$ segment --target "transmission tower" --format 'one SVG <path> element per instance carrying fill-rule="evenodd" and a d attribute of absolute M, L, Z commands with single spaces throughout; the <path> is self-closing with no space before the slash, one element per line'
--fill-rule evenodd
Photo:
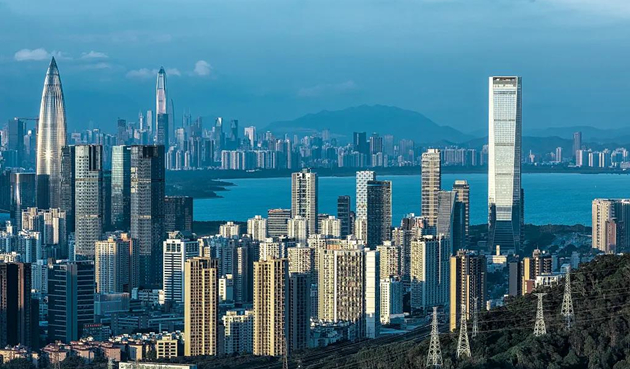
<path fill-rule="evenodd" d="M 474 297 L 473 300 L 474 300 L 473 311 L 473 321 L 472 332 L 471 337 L 474 338 L 477 336 L 478 332 L 478 297 Z"/>
<path fill-rule="evenodd" d="M 439 334 L 437 312 L 437 307 L 433 307 L 433 314 L 431 334 L 429 350 L 427 356 L 426 367 L 431 367 L 435 369 L 439 369 L 442 368 L 443 363 L 440 344 L 439 338 Z"/>
<path fill-rule="evenodd" d="M 547 293 L 538 293 L 534 294 L 538 297 L 537 311 L 536 316 L 536 320 L 534 330 L 534 336 L 538 337 L 546 334 L 546 327 L 544 319 L 543 308 L 543 297 Z"/>
<path fill-rule="evenodd" d="M 471 357 L 471 352 L 468 337 L 467 330 L 466 307 L 465 303 L 461 305 L 460 323 L 460 327 L 458 343 L 457 350 L 457 358 L 464 357 Z"/>
<path fill-rule="evenodd" d="M 563 301 L 561 311 L 561 315 L 565 317 L 567 325 L 566 328 L 570 329 L 573 323 L 574 319 L 574 312 L 571 293 L 570 274 L 570 268 L 566 274 L 565 281 L 565 285 Z"/>

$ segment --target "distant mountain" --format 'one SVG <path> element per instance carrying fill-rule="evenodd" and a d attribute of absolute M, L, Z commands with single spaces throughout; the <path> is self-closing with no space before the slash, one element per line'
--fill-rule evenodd
<path fill-rule="evenodd" d="M 326 110 L 316 113 L 306 115 L 290 121 L 278 121 L 269 124 L 266 128 L 276 134 L 296 134 L 300 135 L 311 134 L 327 129 L 334 135 L 346 141 L 352 141 L 352 132 L 365 132 L 369 135 L 375 131 L 381 135 L 392 134 L 398 139 L 408 138 L 420 143 L 432 143 L 444 140 L 454 143 L 459 143 L 475 138 L 449 126 L 439 125 L 420 113 L 391 106 L 375 105 L 362 105 L 341 110 L 331 111 Z"/>
<path fill-rule="evenodd" d="M 623 143 L 630 142 L 630 132 L 627 128 L 611 129 L 606 129 L 587 126 L 572 126 L 570 127 L 551 127 L 540 129 L 533 129 L 525 130 L 525 134 L 529 136 L 545 137 L 552 136 L 556 136 L 572 140 L 574 132 L 580 131 L 582 134 L 584 142 L 593 143 L 611 143 L 609 142 Z"/>

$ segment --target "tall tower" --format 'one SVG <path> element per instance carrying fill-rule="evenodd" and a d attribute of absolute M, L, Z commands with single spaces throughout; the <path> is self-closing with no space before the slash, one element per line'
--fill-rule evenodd
<path fill-rule="evenodd" d="M 300 172 L 292 173 L 291 212 L 292 217 L 301 216 L 307 220 L 307 234 L 313 234 L 317 233 L 318 227 L 318 179 L 317 174 L 308 169 L 304 169 Z"/>
<path fill-rule="evenodd" d="M 128 230 L 130 225 L 130 188 L 131 172 L 130 168 L 131 156 L 131 151 L 130 146 L 119 145 L 112 147 L 111 191 L 111 223 L 115 230 Z"/>
<path fill-rule="evenodd" d="M 441 166 L 440 151 L 437 149 L 429 149 L 428 151 L 422 154 L 422 170 L 421 204 L 422 216 L 427 217 L 428 226 L 433 227 L 437 227 L 438 209 L 438 195 L 441 188 Z"/>
<path fill-rule="evenodd" d="M 218 267 L 216 259 L 195 257 L 185 261 L 185 283 L 184 330 L 184 339 L 185 343 L 184 356 L 218 355 L 218 300 Z"/>
<path fill-rule="evenodd" d="M 522 84 L 521 77 L 512 76 L 508 77 L 489 77 L 489 111 L 488 180 L 488 199 L 489 213 L 488 246 L 492 248 L 499 245 L 504 249 L 514 249 L 517 253 L 523 239 L 523 191 L 521 186 L 522 126 Z"/>
<path fill-rule="evenodd" d="M 357 218 L 363 219 L 367 218 L 367 182 L 376 180 L 376 176 L 374 171 L 358 171 L 356 174 L 356 208 L 355 212 Z"/>
<path fill-rule="evenodd" d="M 36 172 L 38 179 L 38 208 L 59 208 L 60 196 L 61 150 L 66 144 L 66 119 L 64 97 L 59 73 L 56 61 L 53 56 L 47 71 L 43 88 L 39 119 L 37 129 L 37 147 Z"/>
<path fill-rule="evenodd" d="M 156 125 L 155 144 L 168 146 L 169 142 L 169 121 L 167 105 L 167 82 L 166 73 L 163 67 L 161 67 L 157 75 L 156 88 Z"/>
<path fill-rule="evenodd" d="M 470 203 L 470 188 L 468 182 L 465 180 L 456 180 L 453 185 L 453 190 L 456 194 L 456 200 L 455 207 L 461 209 L 456 209 L 455 214 L 461 214 L 463 217 L 460 222 L 454 222 L 459 225 L 460 225 L 463 232 L 461 235 L 461 239 L 454 237 L 453 244 L 454 242 L 454 250 L 458 250 L 460 248 L 465 248 L 468 244 L 469 235 Z"/>
<path fill-rule="evenodd" d="M 286 347 L 288 312 L 287 285 L 288 276 L 287 259 L 271 259 L 264 261 L 254 262 L 254 330 L 253 355 L 280 356 L 286 354 Z"/>
<path fill-rule="evenodd" d="M 75 147 L 75 255 L 94 260 L 95 242 L 101 239 L 103 228 L 103 181 L 102 158 L 102 146 L 98 145 L 80 145 Z"/>
<path fill-rule="evenodd" d="M 367 181 L 367 245 L 372 249 L 381 244 L 385 241 L 391 239 L 392 209 L 392 185 L 391 181 Z"/>
<path fill-rule="evenodd" d="M 162 286 L 162 242 L 165 235 L 164 226 L 165 171 L 164 166 L 164 146 L 139 145 L 131 147 L 131 194 L 130 198 L 131 218 L 130 232 L 133 239 L 137 240 L 139 253 L 138 263 L 139 277 L 139 284 L 144 287 L 151 286 L 158 288 Z"/>

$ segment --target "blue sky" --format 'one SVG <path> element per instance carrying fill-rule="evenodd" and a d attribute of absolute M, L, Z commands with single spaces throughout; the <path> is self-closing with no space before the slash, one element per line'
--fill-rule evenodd
<path fill-rule="evenodd" d="M 131 1 L 27 0 L 0 1 L 0 119 L 37 115 L 44 75 L 50 56 L 56 54 L 64 86 L 70 130 L 98 127 L 113 131 L 117 116 L 134 121 L 139 110 L 154 109 L 155 72 L 163 65 L 168 70 L 170 97 L 174 99 L 176 116 L 189 109 L 196 116 L 238 118 L 242 125 L 263 125 L 271 121 L 289 119 L 324 109 L 338 109 L 363 104 L 386 104 L 419 111 L 437 122 L 466 131 L 485 130 L 487 119 L 487 76 L 516 73 L 524 77 L 524 129 L 552 126 L 591 125 L 601 127 L 625 127 L 630 123 L 630 0 L 367 0 L 143 0 Z"/>

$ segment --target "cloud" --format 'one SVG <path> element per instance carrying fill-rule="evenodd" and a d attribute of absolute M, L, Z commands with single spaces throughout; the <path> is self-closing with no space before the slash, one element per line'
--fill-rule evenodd
<path fill-rule="evenodd" d="M 146 79 L 155 78 L 159 70 L 155 69 L 142 68 L 135 70 L 131 70 L 126 73 L 126 77 L 130 79 Z M 181 72 L 176 68 L 168 68 L 165 69 L 167 76 L 181 76 Z"/>
<path fill-rule="evenodd" d="M 204 60 L 200 60 L 195 63 L 195 66 L 193 72 L 195 75 L 202 76 L 208 76 L 211 74 L 212 68 L 210 64 Z"/>
<path fill-rule="evenodd" d="M 111 69 L 114 67 L 110 64 L 105 62 L 97 62 L 99 63 L 89 64 L 82 66 L 82 69 L 91 70 L 98 70 Z"/>
<path fill-rule="evenodd" d="M 54 56 L 56 58 L 60 60 L 71 60 L 72 58 L 65 53 L 60 51 L 56 51 L 48 52 L 45 48 L 29 49 L 24 49 L 17 51 L 14 55 L 14 59 L 17 61 L 36 61 L 45 60 L 49 59 Z"/>
<path fill-rule="evenodd" d="M 108 55 L 102 52 L 92 51 L 88 52 L 83 52 L 81 58 L 84 59 L 101 59 L 108 58 Z"/>
<path fill-rule="evenodd" d="M 176 68 L 167 68 L 165 71 L 167 76 L 181 76 L 181 72 Z"/>
<path fill-rule="evenodd" d="M 349 80 L 344 82 L 333 84 L 322 84 L 306 88 L 302 88 L 298 91 L 297 95 L 301 97 L 317 97 L 329 95 L 336 95 L 348 92 L 356 89 L 358 87 L 353 80 Z"/>

